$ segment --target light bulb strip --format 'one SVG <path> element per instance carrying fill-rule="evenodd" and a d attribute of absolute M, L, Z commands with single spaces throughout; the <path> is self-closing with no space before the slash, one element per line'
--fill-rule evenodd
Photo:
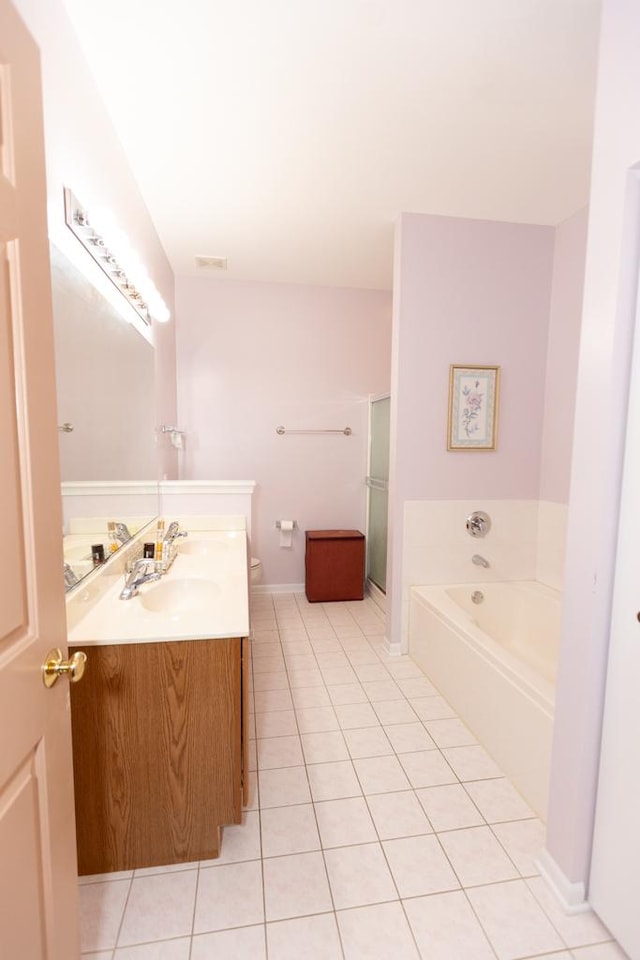
<path fill-rule="evenodd" d="M 88 213 L 69 188 L 64 187 L 65 222 L 68 227 L 104 273 L 125 298 L 143 322 L 150 327 L 153 314 L 144 297 L 127 276 L 126 272 L 118 261 L 117 253 L 108 247 L 104 239 L 91 223 Z M 160 312 L 168 314 L 166 307 L 155 287 L 153 287 L 153 301 L 160 305 Z M 154 316 L 161 322 L 169 317 Z"/>

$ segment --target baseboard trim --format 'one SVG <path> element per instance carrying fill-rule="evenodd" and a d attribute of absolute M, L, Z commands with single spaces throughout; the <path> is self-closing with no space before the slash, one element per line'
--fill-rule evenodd
<path fill-rule="evenodd" d="M 381 645 L 385 653 L 389 656 L 393 657 L 402 655 L 401 645 L 398 643 L 391 643 L 386 636 Z"/>
<path fill-rule="evenodd" d="M 584 882 L 573 882 L 569 880 L 547 849 L 545 847 L 536 860 L 536 865 L 545 881 L 566 913 L 571 915 L 585 912 L 591 909 L 587 900 Z"/>
<path fill-rule="evenodd" d="M 374 583 L 369 578 L 366 582 L 366 593 L 374 602 L 382 612 L 386 614 L 387 602 L 386 594 Z"/>
<path fill-rule="evenodd" d="M 252 593 L 256 594 L 271 594 L 294 593 L 304 593 L 305 585 L 304 583 L 295 583 L 291 584 L 269 584 L 259 585 L 261 584 L 252 585 Z"/>

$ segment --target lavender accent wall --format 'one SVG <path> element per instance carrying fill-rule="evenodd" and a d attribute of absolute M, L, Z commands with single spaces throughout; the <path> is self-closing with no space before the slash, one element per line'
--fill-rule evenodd
<path fill-rule="evenodd" d="M 456 499 L 474 495 L 497 498 L 536 498 L 538 494 L 540 450 L 554 231 L 549 227 L 409 214 L 403 214 L 398 225 L 402 235 L 401 272 L 394 319 L 399 331 L 394 358 L 396 495 L 408 499 Z M 447 452 L 446 439 L 449 363 L 498 364 L 502 366 L 502 379 L 498 452 Z"/>
<path fill-rule="evenodd" d="M 539 499 L 566 504 L 569 498 L 573 431 L 584 279 L 588 217 L 588 209 L 584 208 L 556 227 L 547 355 Z"/>
<path fill-rule="evenodd" d="M 388 638 L 393 644 L 401 639 L 402 518 L 405 500 L 504 499 L 538 499 L 539 488 L 549 314 L 555 230 L 547 227 L 402 213 L 397 225 L 393 329 L 392 390 L 391 514 L 393 539 L 388 574 L 392 598 Z M 498 450 L 494 452 L 447 452 L 446 446 L 449 364 L 500 364 L 502 373 Z"/>
<path fill-rule="evenodd" d="M 304 581 L 304 529 L 364 528 L 365 518 L 369 396 L 389 391 L 391 311 L 391 294 L 378 291 L 230 281 L 183 277 L 176 280 L 177 311 L 178 417 L 188 441 L 183 457 L 183 479 L 256 479 L 252 552 L 262 560 L 266 584 L 298 584 Z M 276 436 L 277 425 L 293 428 L 353 428 L 353 436 Z M 280 548 L 277 519 L 297 519 L 299 526 L 291 548 Z"/>

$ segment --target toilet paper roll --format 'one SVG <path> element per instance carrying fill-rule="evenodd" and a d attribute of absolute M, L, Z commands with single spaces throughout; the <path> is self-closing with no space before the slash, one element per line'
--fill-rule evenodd
<path fill-rule="evenodd" d="M 292 543 L 292 534 L 294 527 L 294 521 L 290 520 L 280 520 L 280 547 L 291 547 Z"/>

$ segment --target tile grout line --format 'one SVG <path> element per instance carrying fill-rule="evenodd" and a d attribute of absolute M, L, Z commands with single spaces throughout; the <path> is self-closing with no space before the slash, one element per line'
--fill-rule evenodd
<path fill-rule="evenodd" d="M 264 862 L 262 838 L 262 823 L 260 794 L 259 769 L 257 743 L 257 720 L 255 710 L 255 675 L 253 650 L 252 648 L 250 661 L 251 667 L 251 677 L 250 698 L 253 702 L 253 723 L 256 736 L 255 740 L 256 748 L 256 769 L 255 773 L 256 785 L 256 794 L 258 825 L 258 832 L 260 859 L 260 871 L 262 891 L 262 901 L 263 919 L 262 928 L 265 960 L 268 960 L 268 943 L 266 921 L 266 889 L 264 873 Z M 249 770 L 246 775 L 249 776 Z"/>
<path fill-rule="evenodd" d="M 119 945 L 119 940 L 121 935 L 125 917 L 135 877 L 135 870 L 133 870 L 130 878 L 129 879 L 129 887 L 120 919 L 113 949 L 113 956 L 114 958 Z"/>
<path fill-rule="evenodd" d="M 256 738 L 255 737 L 256 751 L 256 769 L 255 773 L 256 787 L 256 795 L 258 822 L 258 830 L 260 857 L 260 872 L 262 889 L 263 931 L 264 955 L 266 960 L 268 960 L 268 949 L 266 899 L 266 888 L 264 872 L 264 861 L 262 835 L 262 825 L 259 769 L 257 743 L 257 719 L 255 711 L 255 677 L 253 648 L 251 648 L 251 669 L 250 701 L 252 701 L 253 711 L 253 721 Z M 278 631 L 278 637 L 280 637 L 279 630 Z"/>

